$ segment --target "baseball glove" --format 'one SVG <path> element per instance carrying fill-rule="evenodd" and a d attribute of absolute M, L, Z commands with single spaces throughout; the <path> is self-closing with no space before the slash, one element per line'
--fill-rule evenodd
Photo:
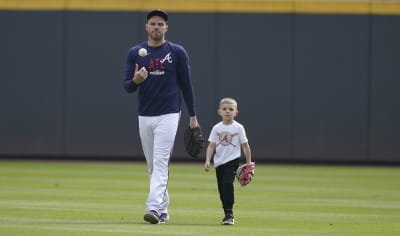
<path fill-rule="evenodd" d="M 242 186 L 245 186 L 251 182 L 255 172 L 255 164 L 256 163 L 252 162 L 249 164 L 244 164 L 238 167 L 237 171 L 236 172 L 236 176 L 239 182 Z"/>
<path fill-rule="evenodd" d="M 196 158 L 198 154 L 200 154 L 203 148 L 204 143 L 204 139 L 203 137 L 201 128 L 199 126 L 195 128 L 189 128 L 191 127 L 186 128 L 185 132 L 184 133 L 184 142 L 185 150 L 191 157 Z"/>

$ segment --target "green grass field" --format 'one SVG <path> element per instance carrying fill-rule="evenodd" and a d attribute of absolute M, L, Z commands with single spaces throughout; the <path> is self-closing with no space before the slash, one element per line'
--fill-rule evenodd
<path fill-rule="evenodd" d="M 236 224 L 232 226 L 218 225 L 223 216 L 216 188 L 215 171 L 207 173 L 202 170 L 202 163 L 192 164 L 171 163 L 169 188 L 171 200 L 170 207 L 170 222 L 162 225 L 151 225 L 144 222 L 143 217 L 148 185 L 145 163 L 75 162 L 58 162 L 0 161 L 0 235 L 5 236 L 31 235 L 35 236 L 116 235 L 210 235 L 292 236 L 335 235 L 341 236 L 400 235 L 400 167 L 376 167 L 283 165 L 257 165 L 255 178 L 249 186 L 241 187 L 235 182 L 236 203 L 234 208 Z"/>

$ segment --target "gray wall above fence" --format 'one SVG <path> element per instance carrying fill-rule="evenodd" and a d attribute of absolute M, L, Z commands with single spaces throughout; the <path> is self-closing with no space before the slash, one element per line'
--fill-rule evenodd
<path fill-rule="evenodd" d="M 237 120 L 245 126 L 255 160 L 308 161 L 330 162 L 335 161 L 364 162 L 400 162 L 400 140 L 397 136 L 400 131 L 400 45 L 400 16 L 381 15 L 309 14 L 250 14 L 228 13 L 171 13 L 167 39 L 184 45 L 190 55 L 193 81 L 197 98 L 198 118 L 207 139 L 212 126 L 220 120 L 216 112 L 220 98 L 227 96 L 237 98 L 240 112 Z M 132 45 L 147 40 L 144 28 L 146 14 L 138 12 L 33 11 L 0 11 L 0 95 L 0 156 L 35 156 L 112 158 L 143 159 L 138 135 L 136 94 L 127 94 L 122 87 L 126 53 Z M 189 158 L 183 151 L 182 130 L 189 124 L 185 107 L 174 151 L 175 158 Z"/>

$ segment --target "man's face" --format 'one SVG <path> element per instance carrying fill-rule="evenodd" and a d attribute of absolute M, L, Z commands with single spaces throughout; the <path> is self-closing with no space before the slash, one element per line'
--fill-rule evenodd
<path fill-rule="evenodd" d="M 168 26 L 166 22 L 162 17 L 158 16 L 152 16 L 148 21 L 146 25 L 146 30 L 149 36 L 152 40 L 157 41 L 161 40 L 165 37 L 164 36 L 168 29 Z"/>

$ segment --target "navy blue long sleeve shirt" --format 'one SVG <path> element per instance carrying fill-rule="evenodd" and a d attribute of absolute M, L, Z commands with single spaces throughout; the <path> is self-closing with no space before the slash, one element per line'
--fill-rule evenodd
<path fill-rule="evenodd" d="M 138 113 L 142 116 L 157 116 L 172 113 L 181 112 L 182 94 L 185 101 L 190 116 L 195 116 L 195 98 L 193 90 L 190 72 L 189 57 L 185 49 L 181 46 L 166 40 L 164 44 L 158 47 L 149 47 L 146 41 L 129 49 L 126 61 L 126 67 L 124 83 L 123 85 L 127 92 L 131 93 L 138 90 Z M 135 64 L 138 64 L 139 69 L 144 66 L 148 72 L 148 77 L 143 83 L 136 85 L 132 79 L 134 75 Z M 147 49 L 147 55 L 144 57 L 139 56 L 138 52 L 141 47 Z"/>

